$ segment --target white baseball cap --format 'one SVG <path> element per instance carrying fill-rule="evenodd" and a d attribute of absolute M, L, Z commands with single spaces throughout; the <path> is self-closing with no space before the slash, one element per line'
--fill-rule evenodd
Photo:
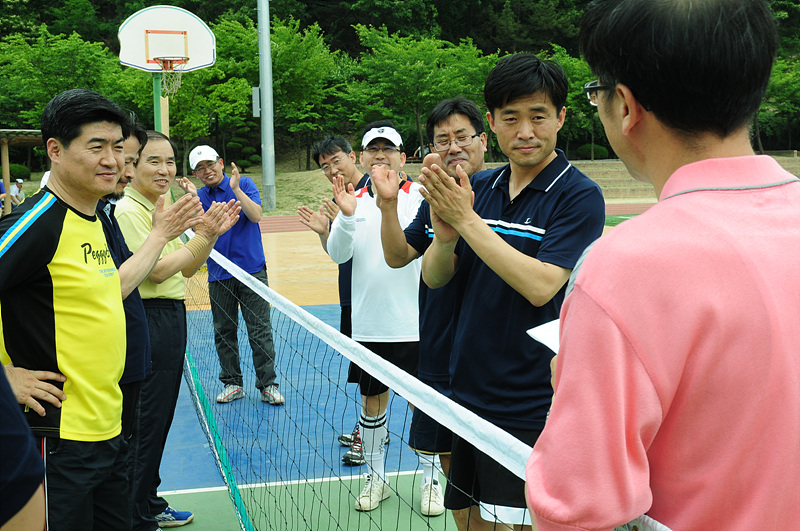
<path fill-rule="evenodd" d="M 201 145 L 194 148 L 189 155 L 189 161 L 191 169 L 194 170 L 201 161 L 216 161 L 219 157 L 217 151 L 213 148 L 207 145 Z"/>
<path fill-rule="evenodd" d="M 25 182 L 21 179 L 16 179 L 16 182 L 21 184 Z"/>
<path fill-rule="evenodd" d="M 392 127 L 384 126 L 386 127 L 373 128 L 366 132 L 362 140 L 361 146 L 363 151 L 374 139 L 382 138 L 391 142 L 394 146 L 399 147 L 403 144 L 400 134 Z"/>

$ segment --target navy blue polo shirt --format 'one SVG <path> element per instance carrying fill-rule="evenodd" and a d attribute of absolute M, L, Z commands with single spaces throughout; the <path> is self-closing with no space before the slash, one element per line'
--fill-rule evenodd
<path fill-rule="evenodd" d="M 431 289 L 421 280 L 419 286 L 419 345 L 420 355 L 418 371 L 418 378 L 449 397 L 449 370 L 457 299 L 459 292 L 454 279 L 443 287 Z M 434 235 L 432 226 L 429 203 L 423 201 L 414 220 L 404 230 L 407 243 L 422 255 L 430 245 Z"/>
<path fill-rule="evenodd" d="M 217 251 L 248 273 L 252 274 L 260 271 L 266 267 L 265 257 L 259 224 L 250 220 L 242 211 L 238 221 L 233 227 L 218 238 L 214 246 Z M 216 187 L 205 186 L 198 190 L 198 195 L 205 210 L 209 208 L 213 202 L 227 202 L 236 197 L 230 186 L 230 179 L 227 174 L 223 174 L 223 179 Z M 242 191 L 257 204 L 261 206 L 261 200 L 259 192 L 254 182 L 249 177 L 241 176 L 239 185 Z M 232 278 L 232 275 L 212 260 L 208 260 L 208 281 L 214 281 Z"/>
<path fill-rule="evenodd" d="M 549 363 L 553 352 L 525 334 L 527 329 L 558 318 L 566 286 L 549 302 L 541 307 L 534 306 L 505 282 L 474 253 L 461 239 L 455 249 L 459 255 L 458 286 L 462 291 L 450 365 L 451 389 L 454 399 L 472 411 L 501 427 L 530 430 L 543 429 L 552 398 Z M 573 268 L 585 248 L 602 234 L 605 217 L 604 200 L 599 186 L 570 164 L 560 150 L 556 150 L 557 157 L 511 202 L 509 192 L 510 166 L 473 174 L 474 209 L 496 234 L 514 248 L 543 262 L 569 269 Z"/>
<path fill-rule="evenodd" d="M 340 306 L 351 306 L 352 267 L 352 258 L 339 266 L 338 267 L 338 282 Z M 369 174 L 365 173 L 354 188 L 358 190 L 370 184 Z"/>
<path fill-rule="evenodd" d="M 41 456 L 37 450 L 35 442 L 28 424 L 6 378 L 4 370 L 0 366 L 0 411 L 2 411 L 2 422 L 0 422 L 0 478 L 0 526 L 4 526 L 18 511 L 22 509 L 44 480 L 44 464 Z"/>
<path fill-rule="evenodd" d="M 126 360 L 123 374 L 119 383 L 124 384 L 143 380 L 152 373 L 149 333 L 146 316 L 142 300 L 138 288 L 131 291 L 123 301 L 123 305 L 126 321 Z M 114 214 L 115 205 L 99 200 L 96 210 L 97 217 L 101 221 L 109 250 L 117 269 L 133 254 L 129 249 L 125 241 Z M 108 213 L 104 210 L 108 206 Z"/>

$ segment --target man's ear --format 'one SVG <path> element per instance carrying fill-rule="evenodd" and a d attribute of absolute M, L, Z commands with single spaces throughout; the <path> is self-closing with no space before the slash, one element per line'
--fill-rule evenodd
<path fill-rule="evenodd" d="M 612 105 L 612 112 L 618 112 L 621 125 L 621 132 L 625 135 L 629 135 L 632 130 L 641 122 L 647 112 L 643 106 L 636 98 L 630 88 L 621 83 L 616 85 L 615 89 L 618 97 Z"/>
<path fill-rule="evenodd" d="M 58 140 L 54 138 L 49 138 L 46 144 L 47 154 L 51 161 L 58 161 L 63 154 L 64 148 L 62 144 Z"/>

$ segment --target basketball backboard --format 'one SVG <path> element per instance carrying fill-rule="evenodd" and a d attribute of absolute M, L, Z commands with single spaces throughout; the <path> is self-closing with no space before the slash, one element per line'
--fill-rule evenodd
<path fill-rule="evenodd" d="M 182 68 L 183 73 L 212 66 L 216 59 L 216 49 L 215 36 L 209 27 L 196 15 L 184 9 L 173 6 L 160 5 L 148 7 L 137 12 L 124 21 L 119 28 L 118 35 L 121 44 L 120 57 L 121 64 L 149 72 L 162 72 L 162 67 L 155 58 L 164 57 L 184 57 L 188 58 Z"/>

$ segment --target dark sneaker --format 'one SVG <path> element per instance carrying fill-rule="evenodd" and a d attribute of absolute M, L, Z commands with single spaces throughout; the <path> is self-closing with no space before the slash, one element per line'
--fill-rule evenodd
<path fill-rule="evenodd" d="M 342 434 L 338 436 L 338 440 L 341 445 L 347 447 L 351 446 L 355 438 L 359 436 L 359 423 L 357 422 L 352 433 L 348 434 Z"/>
<path fill-rule="evenodd" d="M 360 437 L 357 433 L 349 450 L 344 455 L 342 458 L 342 462 L 346 465 L 351 466 L 360 466 L 366 463 L 365 457 L 364 456 L 362 442 Z"/>
<path fill-rule="evenodd" d="M 339 435 L 337 439 L 342 446 L 348 447 L 352 445 L 353 441 L 359 434 L 359 426 L 357 423 L 352 433 L 348 434 L 343 434 Z M 388 445 L 390 442 L 390 437 L 388 433 L 384 440 L 384 444 Z"/>

